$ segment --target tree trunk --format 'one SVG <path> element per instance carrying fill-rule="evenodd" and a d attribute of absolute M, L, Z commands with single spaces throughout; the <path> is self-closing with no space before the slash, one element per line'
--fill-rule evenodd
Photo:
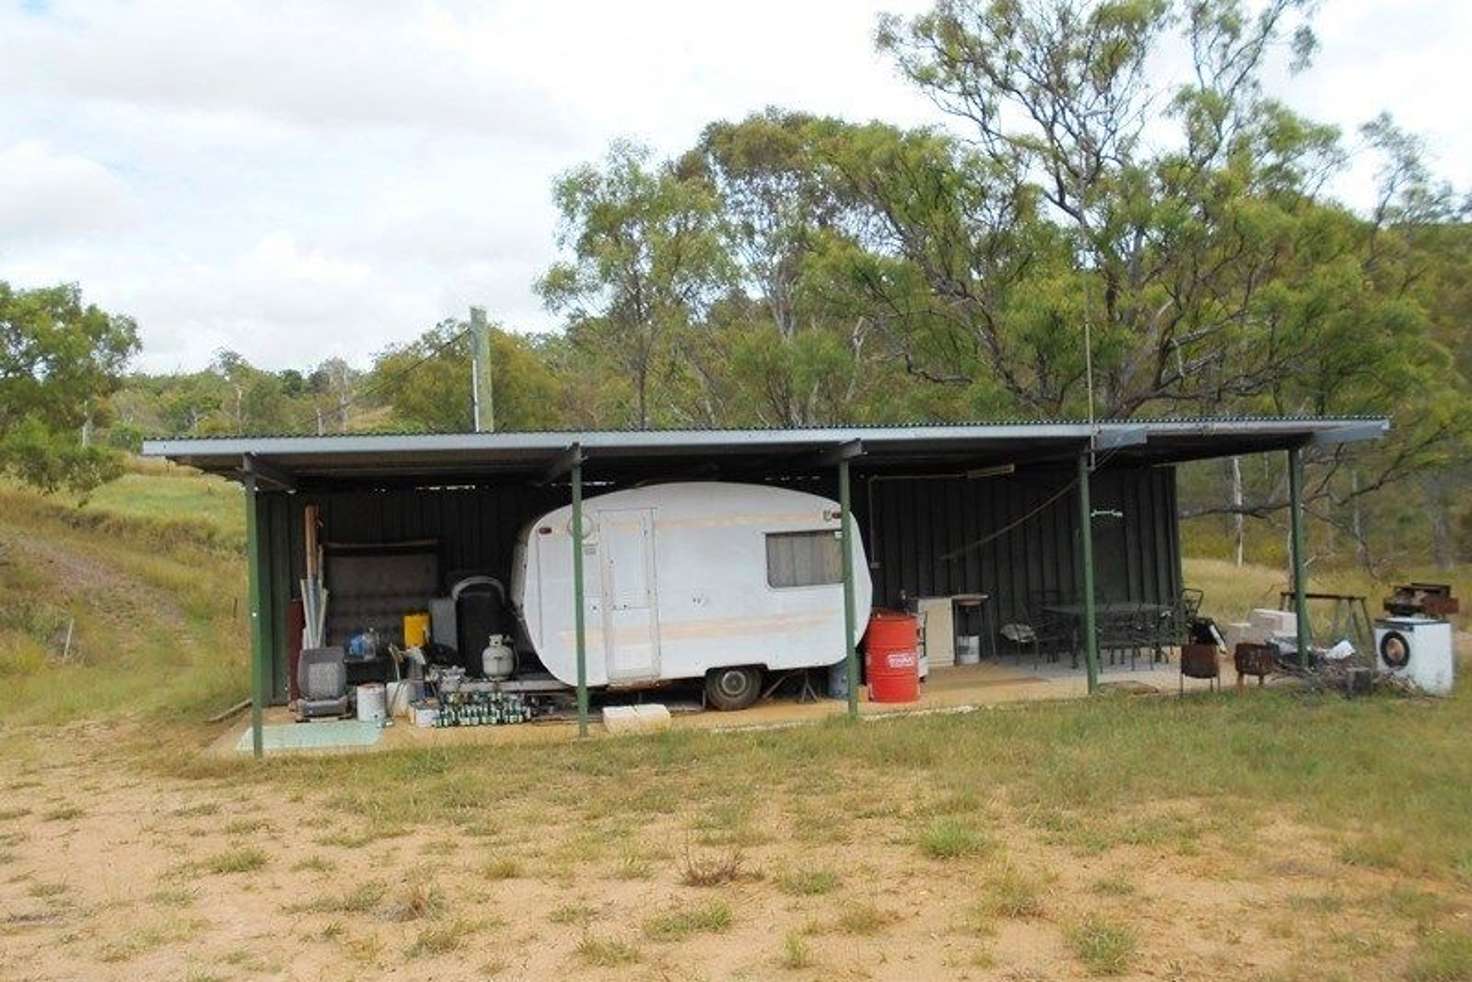
<path fill-rule="evenodd" d="M 1443 482 L 1434 475 L 1423 481 L 1423 492 L 1426 511 L 1429 520 L 1434 562 L 1439 570 L 1450 570 L 1454 564 L 1455 556 L 1449 505 Z"/>
<path fill-rule="evenodd" d="M 1351 489 L 1351 525 L 1355 540 L 1356 558 L 1359 565 L 1367 569 L 1370 568 L 1369 553 L 1363 530 L 1362 513 L 1362 504 L 1360 499 L 1358 473 L 1357 469 L 1351 469 L 1350 475 Z"/>
<path fill-rule="evenodd" d="M 1243 483 L 1240 456 L 1232 456 L 1230 460 L 1232 503 L 1236 511 L 1233 517 L 1235 549 L 1235 565 L 1239 567 L 1244 566 L 1245 538 L 1245 516 L 1241 510 L 1244 504 Z"/>

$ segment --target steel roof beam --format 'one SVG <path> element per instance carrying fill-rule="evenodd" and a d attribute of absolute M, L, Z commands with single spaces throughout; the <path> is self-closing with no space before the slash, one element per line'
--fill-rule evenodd
<path fill-rule="evenodd" d="M 254 478 L 257 483 L 265 482 L 281 490 L 292 491 L 297 490 L 297 481 L 294 475 L 274 465 L 254 454 L 247 453 L 242 456 L 241 470 L 244 475 Z"/>
<path fill-rule="evenodd" d="M 1375 420 L 1319 431 L 1312 434 L 1308 441 L 1309 445 L 1319 447 L 1338 446 L 1346 443 L 1367 441 L 1379 439 L 1385 435 L 1389 428 L 1388 420 Z"/>
<path fill-rule="evenodd" d="M 575 441 L 558 454 L 547 467 L 544 471 L 539 483 L 548 484 L 560 477 L 571 472 L 574 468 L 585 462 L 587 458 L 580 443 Z"/>

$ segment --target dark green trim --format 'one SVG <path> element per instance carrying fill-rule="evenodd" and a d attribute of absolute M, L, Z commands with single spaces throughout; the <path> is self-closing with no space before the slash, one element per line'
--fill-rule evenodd
<path fill-rule="evenodd" d="M 574 610 L 577 677 L 577 705 L 579 737 L 588 736 L 588 723 L 589 701 L 587 681 L 587 659 L 586 650 L 583 545 L 583 514 L 582 469 L 580 454 L 576 454 L 571 471 L 572 503 L 572 545 Z"/>
<path fill-rule="evenodd" d="M 1081 453 L 1077 459 L 1077 491 L 1081 579 L 1082 591 L 1084 647 L 1086 658 L 1088 692 L 1092 694 L 1098 689 L 1100 671 L 1096 629 L 1095 590 L 1093 559 L 1092 509 L 1090 491 L 1089 453 Z"/>
<path fill-rule="evenodd" d="M 842 458 L 838 464 L 838 475 L 840 506 L 840 536 L 842 560 L 844 618 L 844 645 L 848 691 L 848 713 L 852 719 L 858 716 L 858 669 L 854 638 L 856 623 L 852 546 L 850 535 L 857 531 L 851 515 L 851 503 L 849 461 Z"/>
<path fill-rule="evenodd" d="M 251 725 L 253 754 L 259 760 L 263 755 L 262 718 L 267 695 L 266 675 L 269 655 L 270 613 L 268 605 L 263 604 L 262 578 L 264 563 L 260 549 L 258 512 L 260 505 L 254 477 L 248 476 L 244 482 L 245 491 L 248 592 L 248 610 L 251 644 Z"/>
<path fill-rule="evenodd" d="M 1302 497 L 1303 479 L 1302 452 L 1298 447 L 1288 451 L 1290 502 L 1291 542 L 1293 585 L 1297 626 L 1296 630 L 1300 667 L 1306 667 L 1311 647 L 1311 635 L 1306 595 L 1307 591 L 1306 576 L 1305 535 Z"/>

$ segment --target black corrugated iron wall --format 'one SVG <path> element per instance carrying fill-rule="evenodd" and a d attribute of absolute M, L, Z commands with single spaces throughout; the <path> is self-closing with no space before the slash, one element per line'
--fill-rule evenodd
<path fill-rule="evenodd" d="M 273 702 L 284 703 L 287 695 L 287 604 L 300 595 L 299 582 L 305 572 L 304 507 L 319 504 L 324 527 L 322 542 L 340 544 L 384 544 L 429 539 L 436 540 L 443 589 L 461 576 L 485 571 L 504 579 L 509 589 L 509 573 L 516 538 L 523 525 L 566 502 L 566 488 L 538 488 L 514 483 L 506 486 L 289 494 L 265 493 L 258 495 L 258 532 L 261 544 L 263 609 L 273 640 Z"/>
<path fill-rule="evenodd" d="M 1077 597 L 1077 505 L 1071 484 L 1074 470 L 1036 469 L 990 479 L 854 477 L 853 505 L 869 558 L 876 605 L 898 606 L 900 598 L 984 592 L 995 597 L 991 627 L 1024 618 L 1028 594 L 1052 588 L 1068 599 Z M 354 545 L 436 539 L 443 587 L 463 573 L 486 572 L 508 581 L 515 539 L 524 524 L 568 501 L 566 487 L 503 486 L 289 494 L 264 492 L 257 496 L 263 615 L 273 642 L 273 702 L 285 702 L 287 689 L 287 607 L 304 573 L 303 510 L 311 502 L 321 506 L 326 542 Z M 1100 599 L 1168 602 L 1181 587 L 1174 472 L 1173 468 L 1105 469 L 1092 477 L 1097 586 Z M 837 497 L 831 474 L 790 485 Z"/>
<path fill-rule="evenodd" d="M 904 598 L 986 592 L 994 598 L 994 625 L 1024 619 L 1028 595 L 1047 590 L 1058 590 L 1064 599 L 1075 599 L 1080 591 L 1077 566 L 1078 520 L 1073 468 L 985 478 L 866 478 L 854 489 L 855 517 L 860 521 L 870 562 L 876 604 L 899 606 Z M 1181 581 L 1173 468 L 1102 470 L 1091 479 L 1097 596 L 1102 600 L 1136 600 L 1165 603 L 1179 593 Z"/>

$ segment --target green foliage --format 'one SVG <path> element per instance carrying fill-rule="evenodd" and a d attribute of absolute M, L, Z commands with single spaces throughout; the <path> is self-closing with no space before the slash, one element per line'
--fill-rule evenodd
<path fill-rule="evenodd" d="M 653 384 L 680 371 L 674 348 L 679 330 L 699 319 L 731 277 L 731 265 L 721 244 L 719 202 L 708 182 L 682 177 L 671 165 L 650 165 L 648 149 L 622 142 L 613 144 L 602 167 L 584 166 L 567 173 L 555 183 L 554 199 L 563 219 L 558 243 L 572 255 L 548 269 L 537 286 L 549 308 L 569 314 L 574 346 L 602 358 L 610 367 L 627 374 L 633 383 L 634 423 L 644 429 L 663 415 L 651 402 Z"/>
<path fill-rule="evenodd" d="M 102 415 L 106 398 L 116 390 L 124 363 L 139 348 L 134 321 L 83 303 L 80 289 L 74 285 L 19 291 L 0 280 L 0 474 L 8 474 L 48 492 L 64 487 L 83 492 L 117 475 L 119 464 L 109 449 L 84 445 L 81 430 Z"/>
<path fill-rule="evenodd" d="M 467 432 L 473 429 L 471 386 L 471 354 L 466 322 L 447 319 L 408 344 L 379 354 L 366 386 L 392 409 L 396 427 L 431 432 Z M 542 339 L 509 333 L 495 326 L 490 328 L 492 399 L 495 428 L 513 430 L 549 428 L 558 424 L 561 384 L 549 368 L 540 347 Z"/>

